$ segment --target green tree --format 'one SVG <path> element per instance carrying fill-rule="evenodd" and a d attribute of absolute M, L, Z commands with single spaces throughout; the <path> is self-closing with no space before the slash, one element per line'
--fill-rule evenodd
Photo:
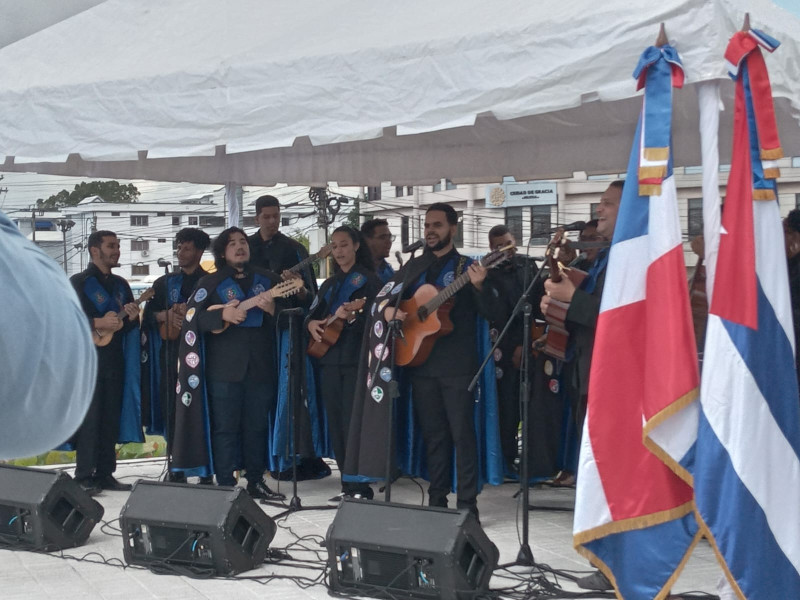
<path fill-rule="evenodd" d="M 94 196 L 100 196 L 105 202 L 114 203 L 135 203 L 141 194 L 133 184 L 122 185 L 117 181 L 92 181 L 78 183 L 72 192 L 65 189 L 45 199 L 37 199 L 37 205 L 38 209 L 55 209 L 67 206 L 74 206 L 87 197 Z"/>
<path fill-rule="evenodd" d="M 344 224 L 349 226 L 356 230 L 360 230 L 360 206 L 358 198 L 353 198 L 353 207 L 348 213 L 344 220 Z"/>
<path fill-rule="evenodd" d="M 291 238 L 297 241 L 303 245 L 308 252 L 310 245 L 309 237 L 301 233 L 295 233 Z"/>

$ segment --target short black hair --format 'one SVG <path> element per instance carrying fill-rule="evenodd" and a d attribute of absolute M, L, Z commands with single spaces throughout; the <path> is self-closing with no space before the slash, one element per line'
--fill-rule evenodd
<path fill-rule="evenodd" d="M 437 202 L 430 205 L 426 210 L 426 214 L 432 211 L 441 211 L 445 213 L 447 221 L 451 225 L 458 225 L 458 217 L 457 213 L 453 207 L 448 204 L 441 202 Z"/>
<path fill-rule="evenodd" d="M 175 240 L 176 244 L 179 244 L 187 242 L 192 242 L 197 250 L 205 251 L 210 246 L 210 238 L 208 234 L 201 230 L 196 228 L 182 228 L 176 235 Z"/>
<path fill-rule="evenodd" d="M 609 187 L 614 187 L 618 188 L 622 190 L 624 186 L 624 180 L 618 179 L 619 180 L 612 181 L 609 185 Z"/>
<path fill-rule="evenodd" d="M 263 195 L 256 199 L 255 204 L 255 213 L 257 217 L 264 207 L 278 207 L 280 210 L 280 204 L 277 198 L 271 195 Z"/>
<path fill-rule="evenodd" d="M 229 229 L 223 230 L 213 242 L 212 246 L 212 250 L 214 257 L 214 262 L 217 269 L 221 269 L 226 265 L 225 254 L 225 250 L 233 233 L 240 233 L 247 239 L 246 233 L 240 227 L 230 227 Z"/>
<path fill-rule="evenodd" d="M 489 239 L 497 238 L 505 235 L 511 232 L 505 224 L 499 224 L 492 227 L 489 231 L 488 235 Z"/>
<path fill-rule="evenodd" d="M 370 238 L 374 237 L 376 228 L 382 226 L 388 226 L 388 220 L 379 218 L 375 218 L 366 221 L 360 226 L 360 231 L 365 237 Z"/>
<path fill-rule="evenodd" d="M 91 233 L 88 239 L 87 244 L 87 248 L 100 248 L 103 242 L 103 237 L 117 237 L 117 234 L 115 232 L 107 230 L 100 230 Z"/>
<path fill-rule="evenodd" d="M 786 224 L 788 228 L 792 231 L 796 232 L 800 232 L 800 209 L 792 209 L 787 215 L 785 219 Z"/>

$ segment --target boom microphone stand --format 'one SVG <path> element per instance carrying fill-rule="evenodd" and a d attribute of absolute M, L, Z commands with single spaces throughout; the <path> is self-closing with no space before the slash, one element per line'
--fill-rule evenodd
<path fill-rule="evenodd" d="M 523 509 L 523 519 L 522 538 L 519 551 L 513 565 L 531 566 L 535 564 L 532 552 L 529 543 L 529 497 L 528 474 L 528 428 L 530 393 L 529 360 L 531 343 L 530 336 L 531 329 L 530 322 L 532 307 L 528 301 L 528 297 L 535 284 L 541 277 L 547 261 L 543 261 L 541 266 L 534 277 L 525 287 L 505 325 L 471 382 L 468 388 L 471 392 L 494 352 L 510 328 L 516 316 L 521 312 L 523 316 L 523 345 L 520 384 L 520 400 L 522 404 L 522 454 L 520 468 L 520 491 L 522 495 Z M 530 267 L 525 265 L 525 277 L 526 283 Z"/>

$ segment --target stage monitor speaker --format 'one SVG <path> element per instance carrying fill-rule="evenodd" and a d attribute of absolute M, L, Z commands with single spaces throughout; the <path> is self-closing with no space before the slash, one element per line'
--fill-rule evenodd
<path fill-rule="evenodd" d="M 140 480 L 135 485 L 120 514 L 120 524 L 123 536 L 123 552 L 126 563 L 150 566 L 157 563 L 211 569 L 218 575 L 229 575 L 256 568 L 264 561 L 268 547 L 276 532 L 276 524 L 250 497 L 242 487 L 220 487 Z"/>
<path fill-rule="evenodd" d="M 79 546 L 86 541 L 95 525 L 100 521 L 104 512 L 103 507 L 89 496 L 68 474 L 58 471 L 0 465 L 0 547 L 17 547 L 23 549 L 51 551 Z"/>
<path fill-rule="evenodd" d="M 328 531 L 326 541 L 330 571 L 331 591 L 336 594 L 433 599 L 475 598 L 476 593 L 486 591 L 499 557 L 497 548 L 484 533 L 477 519 L 470 512 L 363 500 L 346 499 L 342 503 Z"/>

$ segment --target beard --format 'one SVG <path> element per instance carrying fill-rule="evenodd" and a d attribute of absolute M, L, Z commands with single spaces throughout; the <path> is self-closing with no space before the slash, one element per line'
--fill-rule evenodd
<path fill-rule="evenodd" d="M 433 246 L 427 246 L 432 251 L 438 251 L 443 249 L 450 244 L 452 239 L 452 236 L 449 232 L 446 237 L 441 239 Z"/>

